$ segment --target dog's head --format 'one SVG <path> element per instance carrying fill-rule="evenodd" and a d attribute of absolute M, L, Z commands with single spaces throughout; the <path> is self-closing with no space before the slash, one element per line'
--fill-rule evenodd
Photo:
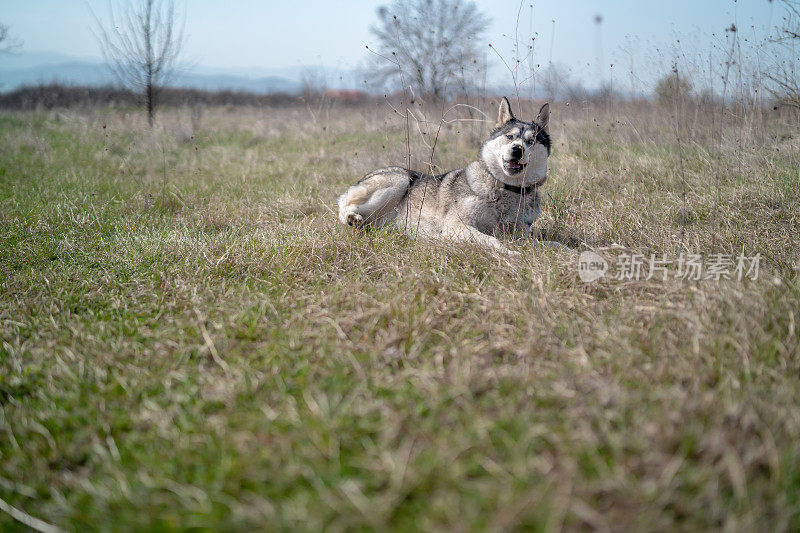
<path fill-rule="evenodd" d="M 548 131 L 549 117 L 549 103 L 543 105 L 534 121 L 526 122 L 514 117 L 508 99 L 504 97 L 501 101 L 497 123 L 489 138 L 482 147 L 479 155 L 496 179 L 508 185 L 526 187 L 533 185 L 541 185 L 546 179 L 547 163 L 551 148 L 551 139 Z"/>

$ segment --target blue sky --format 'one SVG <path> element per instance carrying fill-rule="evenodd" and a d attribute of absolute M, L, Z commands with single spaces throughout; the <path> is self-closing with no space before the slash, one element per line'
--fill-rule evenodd
<path fill-rule="evenodd" d="M 648 79 L 667 68 L 677 50 L 690 56 L 707 57 L 709 47 L 724 48 L 725 28 L 735 21 L 743 36 L 762 36 L 769 25 L 780 21 L 780 8 L 767 0 L 673 0 L 669 2 L 622 0 L 530 0 L 524 1 L 478 0 L 479 7 L 493 19 L 485 40 L 496 48 L 507 61 L 512 62 L 515 27 L 521 41 L 527 42 L 532 29 L 536 38 L 535 62 L 545 66 L 551 59 L 592 87 L 599 76 L 608 77 L 611 62 L 617 62 L 613 76 L 626 77 L 632 59 L 637 76 Z M 300 2 L 267 0 L 184 0 L 187 41 L 185 48 L 186 57 L 195 64 L 210 67 L 289 67 L 323 65 L 344 69 L 362 66 L 367 54 L 365 46 L 374 42 L 368 28 L 377 21 L 376 8 L 387 2 L 359 0 L 337 2 L 310 0 Z M 97 57 L 101 55 L 92 32 L 92 10 L 102 17 L 108 13 L 107 0 L 3 0 L 0 22 L 10 25 L 14 35 L 24 42 L 24 50 L 53 51 L 84 57 Z M 507 83 L 509 76 L 495 55 L 487 52 L 496 64 L 491 75 Z M 599 27 L 594 21 L 598 13 L 604 20 Z"/>

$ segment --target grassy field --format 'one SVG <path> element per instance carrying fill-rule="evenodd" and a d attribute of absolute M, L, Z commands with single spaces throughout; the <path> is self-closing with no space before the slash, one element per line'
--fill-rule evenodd
<path fill-rule="evenodd" d="M 778 115 L 689 108 L 677 119 L 667 110 L 630 105 L 588 107 L 555 103 L 551 123 L 554 146 L 539 228 L 544 238 L 561 241 L 571 250 L 521 241 L 510 243 L 523 257 L 508 257 L 473 245 L 425 241 L 390 231 L 357 232 L 336 223 L 334 196 L 372 167 L 407 162 L 404 121 L 385 107 L 165 110 L 151 133 L 141 113 L 104 109 L 0 114 L 0 467 L 0 531 L 25 530 L 10 514 L 72 530 L 238 530 L 403 529 L 797 530 L 800 525 L 800 130 Z M 757 279 L 687 280 L 673 276 L 583 283 L 578 276 L 578 252 L 594 248 L 613 265 L 621 254 L 762 256 Z M 434 128 L 411 122 L 412 166 L 461 167 L 473 158 L 487 125 L 454 121 L 440 129 L 433 159 Z M 494 118 L 497 101 L 482 107 Z"/>

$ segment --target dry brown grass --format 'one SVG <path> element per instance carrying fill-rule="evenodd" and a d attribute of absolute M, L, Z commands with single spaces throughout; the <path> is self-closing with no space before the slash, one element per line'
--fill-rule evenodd
<path fill-rule="evenodd" d="M 389 231 L 355 232 L 336 223 L 333 198 L 372 167 L 406 162 L 404 122 L 387 108 L 208 109 L 193 123 L 190 111 L 165 112 L 158 131 L 146 134 L 142 117 L 102 108 L 88 113 L 6 114 L 0 117 L 2 247 L 0 309 L 0 495 L 18 509 L 69 529 L 248 529 L 256 525 L 284 529 L 678 529 L 787 530 L 800 527 L 799 285 L 798 130 L 778 115 L 731 116 L 731 110 L 686 109 L 678 122 L 668 111 L 641 106 L 586 107 L 556 103 L 553 108 L 553 157 L 539 228 L 545 236 L 615 258 L 621 249 L 641 254 L 719 253 L 763 255 L 759 280 L 580 282 L 575 252 L 524 242 L 513 243 L 524 257 L 512 260 L 474 246 L 426 242 Z M 438 122 L 411 135 L 413 166 L 460 167 L 473 158 L 486 125 L 455 122 L 442 126 L 433 158 L 427 148 Z M 4 515 L 1 526 L 20 527 Z"/>

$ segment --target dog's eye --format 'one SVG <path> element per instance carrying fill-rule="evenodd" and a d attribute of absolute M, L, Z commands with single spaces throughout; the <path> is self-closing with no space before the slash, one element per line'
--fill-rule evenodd
<path fill-rule="evenodd" d="M 514 138 L 515 137 L 511 134 L 508 134 L 507 133 L 506 138 L 510 140 Z"/>
<path fill-rule="evenodd" d="M 526 144 L 531 145 L 532 145 L 534 141 L 533 137 L 526 139 Z"/>

